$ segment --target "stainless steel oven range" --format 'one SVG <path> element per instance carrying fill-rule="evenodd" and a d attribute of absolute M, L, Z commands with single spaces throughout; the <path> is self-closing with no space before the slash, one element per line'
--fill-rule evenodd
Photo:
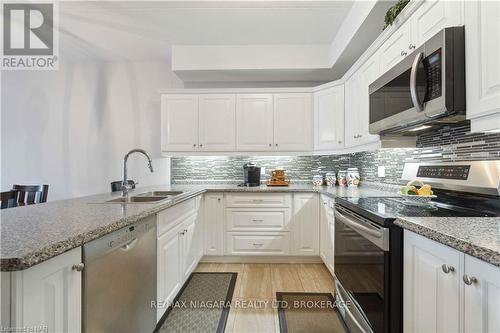
<path fill-rule="evenodd" d="M 500 216 L 500 161 L 469 161 L 467 162 L 433 163 L 407 163 L 404 168 L 403 181 L 418 179 L 433 186 L 433 190 L 437 197 L 427 206 L 410 206 L 400 201 L 400 197 L 387 197 L 337 198 L 335 208 L 335 235 L 334 264 L 336 291 L 336 299 L 339 303 L 348 305 L 338 309 L 351 333 L 360 332 L 391 332 L 398 333 L 403 331 L 403 234 L 402 229 L 392 223 L 399 217 L 420 217 Z"/>

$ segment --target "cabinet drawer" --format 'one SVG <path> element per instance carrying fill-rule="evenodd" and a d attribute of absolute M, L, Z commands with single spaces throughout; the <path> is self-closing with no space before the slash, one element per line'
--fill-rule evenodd
<path fill-rule="evenodd" d="M 199 200 L 200 196 L 180 203 L 172 207 L 166 209 L 162 211 L 157 214 L 158 226 L 157 231 L 157 235 L 160 236 L 182 221 L 184 217 L 197 213 L 197 208 L 199 204 Z"/>
<path fill-rule="evenodd" d="M 226 194 L 226 206 L 229 207 L 290 207 L 291 198 L 289 194 L 273 193 L 261 193 L 253 194 L 242 193 L 238 194 Z"/>
<path fill-rule="evenodd" d="M 228 231 L 288 231 L 290 223 L 290 211 L 288 208 L 282 209 L 263 209 L 259 210 L 242 208 L 240 209 L 226 209 L 226 227 Z"/>
<path fill-rule="evenodd" d="M 226 253 L 230 255 L 285 255 L 289 253 L 290 243 L 289 232 L 277 233 L 239 233 L 229 232 L 226 234 L 227 238 L 227 243 Z"/>

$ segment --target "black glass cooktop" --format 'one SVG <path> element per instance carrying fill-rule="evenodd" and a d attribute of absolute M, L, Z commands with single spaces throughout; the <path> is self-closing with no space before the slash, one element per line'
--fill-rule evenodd
<path fill-rule="evenodd" d="M 432 202 L 428 205 L 424 206 L 413 206 L 403 203 L 399 197 L 370 197 L 366 198 L 338 198 L 337 203 L 367 218 L 380 224 L 389 224 L 399 216 L 406 217 L 478 217 L 499 216 L 498 212 L 494 212 L 474 209 L 456 205 L 452 205 L 440 202 Z"/>

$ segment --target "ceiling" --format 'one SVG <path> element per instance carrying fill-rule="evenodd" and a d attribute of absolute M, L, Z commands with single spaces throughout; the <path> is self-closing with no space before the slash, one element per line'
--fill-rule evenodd
<path fill-rule="evenodd" d="M 353 2 L 348 1 L 231 1 L 136 1 L 90 2 L 60 2 L 61 52 L 69 57 L 79 59 L 83 57 L 121 57 L 132 60 L 149 59 L 164 59 L 169 52 L 169 47 L 174 44 L 187 45 L 272 45 L 327 44 L 332 41 Z M 77 46 L 79 51 L 71 52 Z M 80 54 L 81 48 L 86 51 Z"/>
<path fill-rule="evenodd" d="M 103 60 L 107 61 L 120 60 L 134 61 L 151 60 L 165 61 L 170 64 L 172 59 L 172 45 L 208 46 L 265 45 L 302 46 L 331 46 L 340 31 L 342 35 L 349 22 L 345 22 L 356 1 L 304 0 L 253 0 L 249 1 L 233 0 L 188 0 L 176 1 L 164 0 L 160 1 L 65 1 L 59 2 L 60 59 L 69 61 Z M 237 69 L 215 71 L 210 68 L 193 71 L 176 72 L 184 82 L 237 81 L 302 81 L 323 82 L 339 77 L 379 34 L 380 30 L 378 26 L 373 29 L 365 29 L 361 38 L 353 39 L 353 44 L 342 50 L 343 56 L 337 60 L 343 66 L 332 67 L 322 65 L 311 68 L 267 69 L 247 67 Z M 383 13 L 371 16 L 371 22 L 382 22 Z M 392 1 L 381 0 L 376 2 L 387 8 Z"/>

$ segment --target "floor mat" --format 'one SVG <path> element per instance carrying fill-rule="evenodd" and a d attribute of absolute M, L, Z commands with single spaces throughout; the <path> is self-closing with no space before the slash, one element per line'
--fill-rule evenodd
<path fill-rule="evenodd" d="M 197 272 L 191 274 L 176 298 L 160 320 L 154 332 L 160 333 L 173 332 L 179 333 L 184 332 L 224 332 L 232 298 L 237 277 L 237 273 L 227 273 Z"/>
<path fill-rule="evenodd" d="M 278 304 L 278 313 L 280 329 L 280 333 L 297 333 L 301 332 L 330 333 L 343 333 L 348 331 L 338 311 L 334 306 L 334 299 L 332 294 L 328 293 L 281 292 L 277 292 L 276 297 Z"/>

